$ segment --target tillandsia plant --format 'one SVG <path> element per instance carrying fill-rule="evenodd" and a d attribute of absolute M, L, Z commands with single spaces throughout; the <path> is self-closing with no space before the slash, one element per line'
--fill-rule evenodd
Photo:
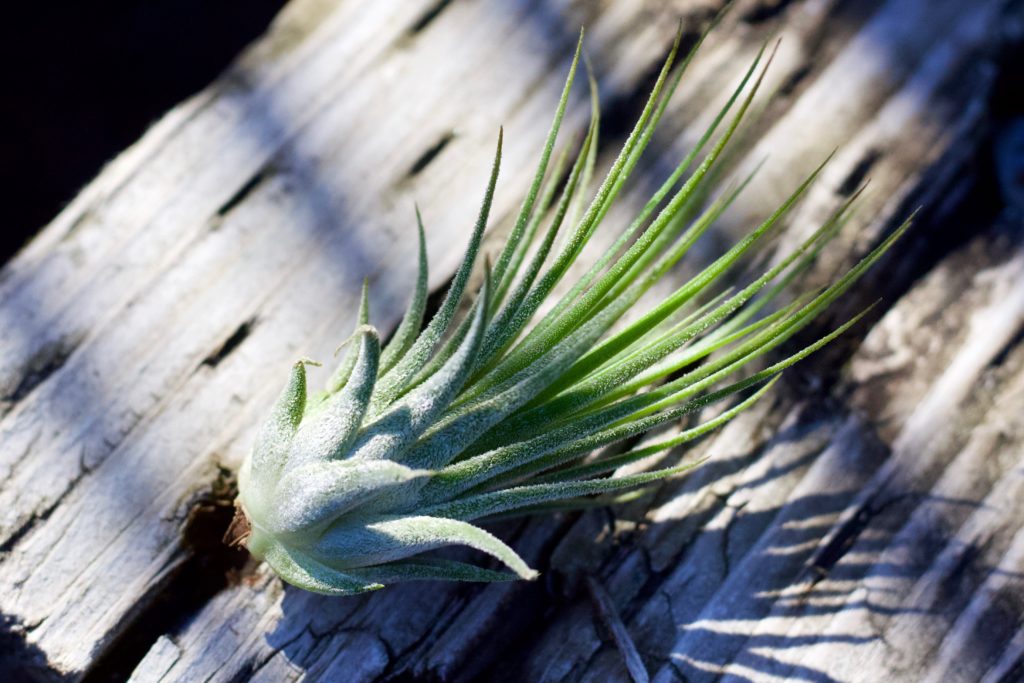
<path fill-rule="evenodd" d="M 802 244 L 740 290 L 721 286 L 726 275 L 776 228 L 822 170 L 813 171 L 774 213 L 702 271 L 628 324 L 620 320 L 669 271 L 736 198 L 746 181 L 712 199 L 709 189 L 727 146 L 750 109 L 770 61 L 763 47 L 706 132 L 614 242 L 552 307 L 543 307 L 601 223 L 639 159 L 697 47 L 677 65 L 678 34 L 637 123 L 588 204 L 584 199 L 595 165 L 600 119 L 594 82 L 590 77 L 591 120 L 574 156 L 554 149 L 581 53 L 576 53 L 535 175 L 506 243 L 490 264 L 468 314 L 456 322 L 488 217 L 501 159 L 501 135 L 482 206 L 465 255 L 438 310 L 423 328 L 427 293 L 427 262 L 422 223 L 419 219 L 419 274 L 410 306 L 389 343 L 370 325 L 365 284 L 358 325 L 324 392 L 307 391 L 306 361 L 298 362 L 240 471 L 237 521 L 229 535 L 292 584 L 319 593 L 348 596 L 414 578 L 494 582 L 537 575 L 508 545 L 474 523 L 485 517 L 593 505 L 593 496 L 629 490 L 689 470 L 695 462 L 624 475 L 620 468 L 691 441 L 729 421 L 760 399 L 782 371 L 826 344 L 857 321 L 852 319 L 817 341 L 754 372 L 751 365 L 803 329 L 865 272 L 906 228 L 905 224 L 830 286 L 778 304 L 778 295 L 852 213 L 851 197 Z M 621 452 L 599 449 L 683 418 L 733 396 L 741 400 L 716 416 L 657 443 Z M 495 557 L 509 572 L 430 555 L 433 549 L 464 545 Z"/>

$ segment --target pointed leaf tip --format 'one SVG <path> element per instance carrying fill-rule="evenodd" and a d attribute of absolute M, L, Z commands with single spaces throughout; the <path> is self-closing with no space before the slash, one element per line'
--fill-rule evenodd
<path fill-rule="evenodd" d="M 329 529 L 313 548 L 319 557 L 330 558 L 340 566 L 355 568 L 365 567 L 408 558 L 433 549 L 455 545 L 464 545 L 492 556 L 504 564 L 521 578 L 531 580 L 539 575 L 524 560 L 502 541 L 488 532 L 467 522 L 448 518 L 421 516 L 387 517 L 361 526 L 345 526 Z"/>

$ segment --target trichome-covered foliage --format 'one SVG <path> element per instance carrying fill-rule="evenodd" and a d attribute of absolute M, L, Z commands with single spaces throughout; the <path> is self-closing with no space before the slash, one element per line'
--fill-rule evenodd
<path fill-rule="evenodd" d="M 797 334 L 862 275 L 904 230 L 905 225 L 829 287 L 798 296 L 788 304 L 768 305 L 850 215 L 852 200 L 840 207 L 808 240 L 740 289 L 722 286 L 725 276 L 769 236 L 822 170 L 814 171 L 775 212 L 716 260 L 653 307 L 625 323 L 620 319 L 674 266 L 738 195 L 745 182 L 710 200 L 710 187 L 727 147 L 750 108 L 767 66 L 763 48 L 701 139 L 614 242 L 552 306 L 545 305 L 607 213 L 646 147 L 696 47 L 677 65 L 678 36 L 639 118 L 596 193 L 588 193 L 596 160 L 600 122 L 595 86 L 591 78 L 591 121 L 574 155 L 553 153 L 580 56 L 577 49 L 535 176 L 505 245 L 485 270 L 484 280 L 467 314 L 456 322 L 487 222 L 501 157 L 501 134 L 481 209 L 464 258 L 436 314 L 422 327 L 428 293 L 424 231 L 419 221 L 419 276 L 405 317 L 387 346 L 369 320 L 365 286 L 358 325 L 323 393 L 307 392 L 306 362 L 297 362 L 239 475 L 239 540 L 288 582 L 319 594 L 350 595 L 413 579 L 497 581 L 537 575 L 509 546 L 474 523 L 485 517 L 585 505 L 595 496 L 637 487 L 689 470 L 696 462 L 622 475 L 620 468 L 688 442 L 725 423 L 760 399 L 780 372 L 829 342 L 857 320 L 853 319 L 817 341 L 756 371 L 747 368 Z M 740 398 L 731 408 L 658 443 L 620 452 L 601 449 L 733 397 Z M 431 556 L 430 551 L 449 545 L 465 545 L 496 558 L 509 572 Z"/>

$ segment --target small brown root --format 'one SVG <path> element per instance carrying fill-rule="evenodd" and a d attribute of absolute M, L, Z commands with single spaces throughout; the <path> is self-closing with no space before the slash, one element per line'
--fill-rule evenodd
<path fill-rule="evenodd" d="M 236 499 L 234 515 L 230 523 L 223 536 L 223 542 L 230 547 L 235 548 L 243 546 L 251 534 L 251 525 L 249 519 L 240 503 Z"/>

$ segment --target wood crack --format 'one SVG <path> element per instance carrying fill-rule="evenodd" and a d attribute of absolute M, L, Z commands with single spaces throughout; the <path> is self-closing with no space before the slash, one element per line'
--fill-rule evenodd
<path fill-rule="evenodd" d="M 34 513 L 18 527 L 10 533 L 0 546 L 0 555 L 11 552 L 19 542 L 25 538 L 33 529 L 50 518 L 53 513 L 74 490 L 88 472 L 84 467 L 79 474 L 69 482 L 65 489 L 48 505 L 41 510 Z"/>
<path fill-rule="evenodd" d="M 12 387 L 0 398 L 1 416 L 22 400 L 49 378 L 60 370 L 79 346 L 83 340 L 81 336 L 67 336 L 50 343 L 36 351 L 28 361 L 21 374 L 20 378 L 12 382 Z"/>

